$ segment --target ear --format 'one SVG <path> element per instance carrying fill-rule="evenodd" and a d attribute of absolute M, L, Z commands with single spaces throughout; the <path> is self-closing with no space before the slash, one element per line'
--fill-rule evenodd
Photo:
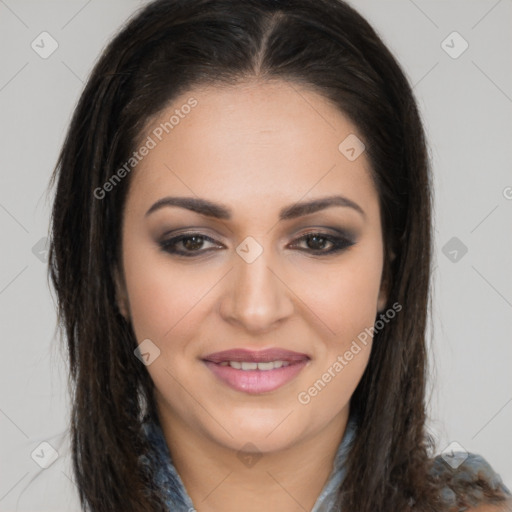
<path fill-rule="evenodd" d="M 384 312 L 387 304 L 392 282 L 391 277 L 391 265 L 392 261 L 396 258 L 396 254 L 391 250 L 389 255 L 386 259 L 383 270 L 377 304 L 377 311 L 380 313 Z"/>
<path fill-rule="evenodd" d="M 127 294 L 125 282 L 122 273 L 116 264 L 114 271 L 115 292 L 116 298 L 116 304 L 120 312 L 127 322 L 130 317 L 129 310 L 128 296 Z"/>

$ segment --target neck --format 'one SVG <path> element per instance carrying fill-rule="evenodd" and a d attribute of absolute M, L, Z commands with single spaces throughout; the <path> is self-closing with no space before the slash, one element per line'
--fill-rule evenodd
<path fill-rule="evenodd" d="M 263 453 L 243 453 L 222 445 L 181 423 L 177 417 L 173 417 L 160 409 L 160 423 L 176 469 L 198 512 L 259 512 L 263 510 L 285 512 L 311 511 L 331 473 L 336 453 L 347 426 L 348 405 L 323 429 L 281 450 Z"/>

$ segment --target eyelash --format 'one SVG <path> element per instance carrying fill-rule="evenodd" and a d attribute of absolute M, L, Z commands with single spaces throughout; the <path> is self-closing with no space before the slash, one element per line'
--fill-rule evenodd
<path fill-rule="evenodd" d="M 310 238 L 317 237 L 325 240 L 334 246 L 328 250 L 301 249 L 301 251 L 310 253 L 314 255 L 329 255 L 341 252 L 347 249 L 351 246 L 355 244 L 355 242 L 346 237 L 341 237 L 319 232 L 311 232 L 297 238 L 296 243 Z M 165 240 L 160 241 L 159 244 L 162 250 L 168 253 L 188 258 L 192 258 L 200 256 L 212 249 L 192 251 L 181 251 L 176 249 L 176 245 L 185 240 L 193 238 L 198 238 L 205 241 L 216 243 L 213 239 L 205 235 L 198 233 L 187 233 Z"/>

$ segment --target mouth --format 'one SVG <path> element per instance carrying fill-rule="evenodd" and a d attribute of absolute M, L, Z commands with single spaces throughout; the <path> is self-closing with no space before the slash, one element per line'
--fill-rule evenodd
<path fill-rule="evenodd" d="M 233 389 L 250 394 L 257 394 L 274 391 L 292 380 L 310 362 L 310 357 L 305 354 L 279 349 L 268 349 L 261 351 L 251 351 L 244 349 L 236 349 L 210 354 L 202 359 L 211 372 L 222 382 Z"/>

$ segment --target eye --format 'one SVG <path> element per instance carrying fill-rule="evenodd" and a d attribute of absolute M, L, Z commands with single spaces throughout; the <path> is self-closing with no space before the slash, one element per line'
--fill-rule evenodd
<path fill-rule="evenodd" d="M 225 247 L 208 236 L 198 233 L 185 233 L 159 242 L 160 247 L 167 253 L 186 257 L 196 257 L 216 249 L 224 248 Z M 355 242 L 346 236 L 340 236 L 319 232 L 312 232 L 304 235 L 297 239 L 290 247 L 297 247 L 303 252 L 308 252 L 317 255 L 325 255 L 340 252 L 355 244 Z M 213 247 L 204 247 L 206 243 L 210 243 Z M 305 245 L 300 247 L 301 243 Z"/>
<path fill-rule="evenodd" d="M 177 236 L 167 240 L 162 240 L 159 244 L 163 250 L 169 253 L 187 257 L 193 257 L 209 251 L 204 250 L 204 243 L 209 242 L 214 244 L 219 248 L 225 247 L 219 245 L 212 238 L 196 233 L 189 233 Z"/>
<path fill-rule="evenodd" d="M 309 233 L 300 237 L 294 245 L 298 245 L 297 242 L 305 242 L 306 248 L 302 250 L 316 254 L 331 254 L 342 251 L 355 244 L 355 242 L 346 237 L 338 236 L 320 232 L 312 232 L 314 233 Z"/>

